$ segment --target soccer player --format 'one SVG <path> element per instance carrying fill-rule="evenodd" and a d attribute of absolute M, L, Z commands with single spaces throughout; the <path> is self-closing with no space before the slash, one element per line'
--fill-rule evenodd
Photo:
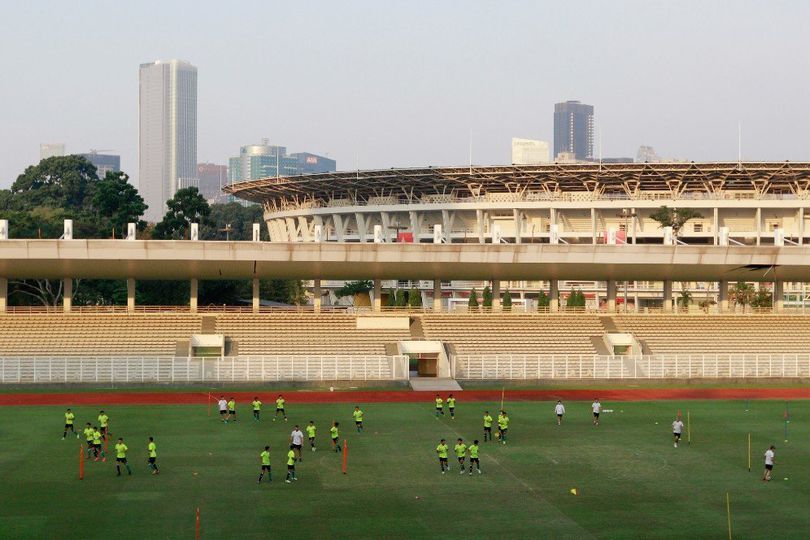
<path fill-rule="evenodd" d="M 602 406 L 598 398 L 595 398 L 592 404 L 593 418 L 593 425 L 599 427 L 599 418 Z"/>
<path fill-rule="evenodd" d="M 770 481 L 775 460 L 775 446 L 771 445 L 764 455 L 765 461 L 765 469 L 762 481 Z"/>
<path fill-rule="evenodd" d="M 259 477 L 257 483 L 261 483 L 263 477 L 266 470 L 268 477 L 268 481 L 272 483 L 271 465 L 270 458 L 269 445 L 264 447 L 264 451 L 260 453 L 261 468 Z"/>
<path fill-rule="evenodd" d="M 310 420 L 308 425 L 305 428 L 307 432 L 308 439 L 311 447 L 311 451 L 315 452 L 316 450 L 315 442 L 316 432 L 316 427 L 314 421 Z"/>
<path fill-rule="evenodd" d="M 279 394 L 276 400 L 276 410 L 275 415 L 272 421 L 275 421 L 279 414 L 282 414 L 285 422 L 287 421 L 287 417 L 285 409 L 285 400 L 282 395 Z"/>
<path fill-rule="evenodd" d="M 87 458 L 89 459 L 91 454 L 95 454 L 94 437 L 94 433 L 95 431 L 89 421 L 83 431 L 86 439 L 87 449 Z"/>
<path fill-rule="evenodd" d="M 446 469 L 449 470 L 448 459 L 448 446 L 446 443 L 445 439 L 441 439 L 439 444 L 436 448 L 436 450 L 439 460 L 442 475 L 446 473 Z"/>
<path fill-rule="evenodd" d="M 358 405 L 356 407 L 352 414 L 354 418 L 356 426 L 357 432 L 359 433 L 363 431 L 363 412 Z"/>
<path fill-rule="evenodd" d="M 99 457 L 104 462 L 106 462 L 106 454 L 102 446 L 103 435 L 98 427 L 94 425 L 93 430 L 93 444 L 95 457 L 94 461 L 99 461 Z"/>
<path fill-rule="evenodd" d="M 295 469 L 295 463 L 296 459 L 294 450 L 292 444 L 289 451 L 287 455 L 287 476 L 285 482 L 287 483 L 291 483 L 291 480 L 297 480 Z"/>
<path fill-rule="evenodd" d="M 451 420 L 454 420 L 455 416 L 455 410 L 456 398 L 454 398 L 453 394 L 449 394 L 449 395 L 446 401 L 447 401 L 448 408 Z"/>
<path fill-rule="evenodd" d="M 116 464 L 117 476 L 121 476 L 121 463 L 125 466 L 130 476 L 132 473 L 130 466 L 128 464 L 126 456 L 128 449 L 127 445 L 124 443 L 123 438 L 119 438 L 115 446 L 116 454 Z"/>
<path fill-rule="evenodd" d="M 480 467 L 479 454 L 479 440 L 474 440 L 473 444 L 468 447 L 470 455 L 470 462 L 469 475 L 472 475 L 473 465 L 475 465 L 479 474 L 483 474 Z"/>
<path fill-rule="evenodd" d="M 229 423 L 228 422 L 228 409 L 227 411 L 228 404 L 224 397 L 225 396 L 220 396 L 218 402 L 219 412 L 222 419 L 225 424 Z"/>
<path fill-rule="evenodd" d="M 681 438 L 684 425 L 680 418 L 681 417 L 676 417 L 675 421 L 673 421 L 672 426 L 674 443 L 674 447 L 677 448 L 679 447 L 679 443 Z"/>
<path fill-rule="evenodd" d="M 563 416 L 565 413 L 565 408 L 561 401 L 562 400 L 558 400 L 556 405 L 555 407 L 555 411 L 557 418 L 557 425 L 560 426 L 562 421 Z"/>
<path fill-rule="evenodd" d="M 436 394 L 435 401 L 435 413 L 437 420 L 439 416 L 440 415 L 444 416 L 443 404 L 443 400 L 439 394 Z"/>
<path fill-rule="evenodd" d="M 148 453 L 148 463 L 149 467 L 152 471 L 152 474 L 155 475 L 159 474 L 159 470 L 156 464 L 157 453 L 156 450 L 156 445 L 154 441 L 154 438 L 150 436 L 148 439 L 147 451 Z"/>
<path fill-rule="evenodd" d="M 463 474 L 465 469 L 465 463 L 467 448 L 466 444 L 464 444 L 462 439 L 458 437 L 456 445 L 455 444 L 454 448 L 459 465 L 460 469 L 460 474 L 464 475 Z"/>
<path fill-rule="evenodd" d="M 507 442 L 507 436 L 509 421 L 510 421 L 506 411 L 502 410 L 498 416 L 498 431 L 499 437 L 501 441 L 504 446 Z"/>
<path fill-rule="evenodd" d="M 488 411 L 485 411 L 483 419 L 484 435 L 484 442 L 488 441 L 486 440 L 492 441 L 492 430 L 493 418 Z"/>
<path fill-rule="evenodd" d="M 69 407 L 64 414 L 65 420 L 64 430 L 62 440 L 66 439 L 67 432 L 68 430 L 78 438 L 79 438 L 79 433 L 75 431 L 74 426 L 74 422 L 75 416 Z"/>
<path fill-rule="evenodd" d="M 227 404 L 228 406 L 228 418 L 233 420 L 235 422 L 237 421 L 236 412 L 236 404 L 235 400 L 232 396 Z"/>
<path fill-rule="evenodd" d="M 299 463 L 302 459 L 302 448 L 304 436 L 298 425 L 295 425 L 293 430 L 290 436 L 290 448 L 294 450 L 297 454 Z"/>
<path fill-rule="evenodd" d="M 256 421 L 260 421 L 260 415 L 262 403 L 259 399 L 258 397 L 254 397 L 253 401 L 252 402 L 253 412 L 253 416 Z"/>
<path fill-rule="evenodd" d="M 341 452 L 341 446 L 339 442 L 339 422 L 333 420 L 333 424 L 330 429 L 330 433 L 333 449 L 337 452 Z"/>
<path fill-rule="evenodd" d="M 109 429 L 109 418 L 102 409 L 98 417 L 99 426 L 104 440 L 109 434 L 110 436 Z"/>

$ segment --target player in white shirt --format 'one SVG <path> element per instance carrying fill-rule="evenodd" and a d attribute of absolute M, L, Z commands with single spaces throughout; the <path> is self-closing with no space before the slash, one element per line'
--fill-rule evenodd
<path fill-rule="evenodd" d="M 557 426 L 561 425 L 562 418 L 565 413 L 565 408 L 561 401 L 562 400 L 558 400 L 556 405 L 555 407 L 555 411 L 557 418 Z"/>
<path fill-rule="evenodd" d="M 228 411 L 227 400 L 222 395 L 218 401 L 219 412 L 224 423 L 228 423 Z"/>
<path fill-rule="evenodd" d="M 599 418 L 602 406 L 598 398 L 595 398 L 592 404 L 593 418 L 593 426 L 599 426 Z"/>
<path fill-rule="evenodd" d="M 765 461 L 765 469 L 762 481 L 770 481 L 775 459 L 775 446 L 771 445 L 764 455 Z"/>
<path fill-rule="evenodd" d="M 293 430 L 290 436 L 290 443 L 293 449 L 297 454 L 299 462 L 302 462 L 302 447 L 304 438 L 304 434 L 300 429 L 298 425 L 295 425 Z"/>
<path fill-rule="evenodd" d="M 682 434 L 684 425 L 679 416 L 672 422 L 672 429 L 674 441 L 674 447 L 677 448 L 679 444 Z"/>

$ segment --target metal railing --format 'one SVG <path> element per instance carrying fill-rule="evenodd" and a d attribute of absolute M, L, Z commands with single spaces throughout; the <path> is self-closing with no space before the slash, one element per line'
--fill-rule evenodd
<path fill-rule="evenodd" d="M 346 380 L 356 381 L 385 380 L 408 380 L 408 356 L 286 356 L 239 356 L 219 358 L 155 357 L 14 357 L 0 358 L 0 383 L 39 384 L 54 383 L 186 383 L 209 382 L 215 383 L 244 382 Z"/>
<path fill-rule="evenodd" d="M 580 355 L 454 355 L 451 359 L 454 377 L 458 379 L 478 380 L 507 379 L 686 379 L 692 378 L 711 379 L 746 378 L 810 378 L 810 354 L 731 354 L 673 355 L 620 356 Z"/>

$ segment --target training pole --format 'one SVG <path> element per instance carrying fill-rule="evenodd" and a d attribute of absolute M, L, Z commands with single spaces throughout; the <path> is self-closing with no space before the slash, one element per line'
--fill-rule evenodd
<path fill-rule="evenodd" d="M 505 387 L 503 387 L 502 390 L 501 402 L 500 409 L 502 411 L 504 407 L 505 391 Z"/>
<path fill-rule="evenodd" d="M 201 528 L 200 511 L 199 507 L 196 508 L 195 529 L 195 538 L 196 540 L 200 540 L 201 536 Z"/>
<path fill-rule="evenodd" d="M 80 444 L 79 449 L 79 480 L 83 480 L 84 476 L 84 453 L 83 448 Z"/>
<path fill-rule="evenodd" d="M 211 414 L 211 395 L 212 394 L 208 393 L 208 415 L 210 418 Z"/>
<path fill-rule="evenodd" d="M 688 445 L 691 445 L 691 428 L 690 413 L 691 412 L 687 411 L 687 439 Z"/>
<path fill-rule="evenodd" d="M 729 540 L 732 540 L 732 526 L 731 519 L 730 500 L 730 496 L 728 491 L 726 494 L 727 512 L 728 534 L 728 536 Z"/>
<path fill-rule="evenodd" d="M 748 436 L 748 471 L 751 472 L 751 434 L 749 431 Z"/>
<path fill-rule="evenodd" d="M 347 467 L 348 447 L 347 440 L 344 439 L 343 449 L 342 456 L 342 472 L 344 475 L 347 474 Z"/>

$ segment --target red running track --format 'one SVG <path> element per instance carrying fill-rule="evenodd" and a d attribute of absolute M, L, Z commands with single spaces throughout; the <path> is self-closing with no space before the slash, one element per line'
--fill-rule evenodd
<path fill-rule="evenodd" d="M 547 390 L 506 390 L 507 401 L 550 401 L 560 399 L 576 401 L 585 401 L 598 397 L 603 401 L 709 400 L 760 399 L 783 400 L 810 399 L 810 388 L 706 388 L 652 389 Z M 263 391 L 253 393 L 245 392 L 217 392 L 209 394 L 205 392 L 132 392 L 37 393 L 12 393 L 0 394 L 0 406 L 60 405 L 65 406 L 96 405 L 125 405 L 207 404 L 209 398 L 215 400 L 221 395 L 244 402 L 249 401 L 255 396 L 272 405 L 278 393 Z M 288 403 L 389 403 L 432 402 L 435 392 L 400 391 L 349 391 L 327 392 L 292 391 L 283 393 Z M 461 401 L 500 401 L 501 390 L 468 390 L 454 392 Z"/>

